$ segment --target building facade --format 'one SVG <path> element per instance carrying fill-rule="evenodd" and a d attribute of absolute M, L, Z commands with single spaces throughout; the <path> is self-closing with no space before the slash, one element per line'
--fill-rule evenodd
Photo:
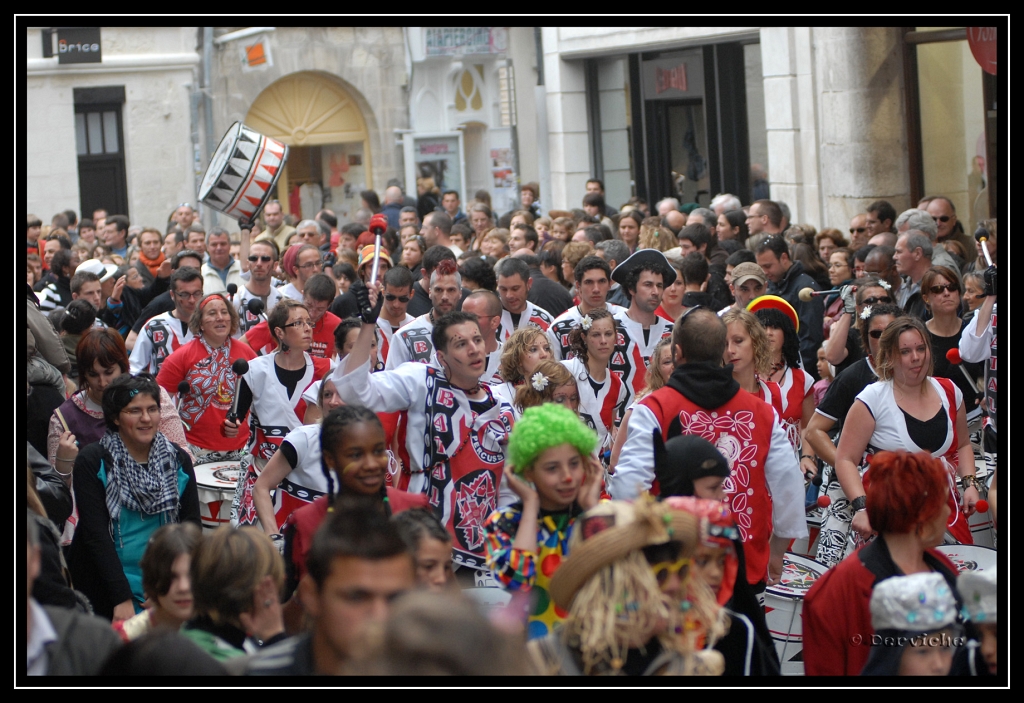
<path fill-rule="evenodd" d="M 927 194 L 947 194 L 972 223 L 995 211 L 998 79 L 982 71 L 973 53 L 981 35 L 963 28 L 835 27 L 331 27 L 103 28 L 101 63 L 66 64 L 43 56 L 41 27 L 27 29 L 27 209 L 44 217 L 68 207 L 90 215 L 94 206 L 129 215 L 133 223 L 159 226 L 181 202 L 195 203 L 199 181 L 222 135 L 235 120 L 288 144 L 291 152 L 275 193 L 286 211 L 308 218 L 328 206 L 346 223 L 360 206 L 360 190 L 382 191 L 395 178 L 414 196 L 417 184 L 456 190 L 466 204 L 479 189 L 487 190 L 498 213 L 517 204 L 519 182 L 539 181 L 543 209 L 579 207 L 589 177 L 605 181 L 607 203 L 616 208 L 637 194 L 652 203 L 668 195 L 704 205 L 718 192 L 736 193 L 746 205 L 761 193 L 788 203 L 795 222 L 841 227 L 874 199 L 885 198 L 902 210 Z M 207 208 L 206 224 L 230 224 Z"/>

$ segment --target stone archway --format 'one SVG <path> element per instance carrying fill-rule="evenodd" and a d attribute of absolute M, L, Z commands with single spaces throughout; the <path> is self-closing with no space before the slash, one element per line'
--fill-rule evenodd
<path fill-rule="evenodd" d="M 304 218 L 313 216 L 306 209 L 319 209 L 318 199 L 331 206 L 342 221 L 346 221 L 359 202 L 358 189 L 372 187 L 372 164 L 369 135 L 365 119 L 357 101 L 335 77 L 322 72 L 305 71 L 287 75 L 268 86 L 259 94 L 250 107 L 245 119 L 247 125 L 259 132 L 288 144 L 292 151 L 279 183 L 278 195 L 286 212 L 295 211 L 294 189 L 303 185 L 316 185 L 321 195 L 302 208 Z M 302 197 L 303 204 L 310 196 L 307 188 Z"/>

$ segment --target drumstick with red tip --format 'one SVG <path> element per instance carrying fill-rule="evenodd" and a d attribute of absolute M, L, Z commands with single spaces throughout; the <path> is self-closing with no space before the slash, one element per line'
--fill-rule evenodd
<path fill-rule="evenodd" d="M 382 237 L 388 226 L 387 217 L 382 213 L 377 213 L 371 219 L 369 225 L 370 232 L 374 234 L 375 238 L 373 263 L 369 285 L 372 286 L 377 282 L 379 267 Z"/>
<path fill-rule="evenodd" d="M 947 360 L 953 365 L 957 366 L 963 374 L 972 388 L 975 388 L 975 382 L 962 364 L 962 358 L 958 349 L 954 347 L 947 351 L 946 356 Z"/>
<path fill-rule="evenodd" d="M 814 296 L 822 296 L 841 293 L 841 288 L 817 291 L 810 287 L 805 287 L 799 291 L 798 296 L 802 302 L 810 302 Z M 856 292 L 858 286 L 852 286 L 852 291 Z"/>

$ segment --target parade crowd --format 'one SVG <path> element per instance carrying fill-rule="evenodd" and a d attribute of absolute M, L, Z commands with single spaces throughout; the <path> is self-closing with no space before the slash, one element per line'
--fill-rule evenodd
<path fill-rule="evenodd" d="M 785 203 L 719 194 L 707 208 L 669 198 L 652 205 L 634 196 L 618 210 L 607 205 L 601 180 L 589 180 L 579 209 L 541 211 L 537 184 L 524 184 L 518 209 L 497 214 L 485 190 L 464 206 L 457 193 L 420 178 L 415 198 L 393 181 L 382 195 L 367 190 L 349 225 L 328 210 L 296 219 L 271 199 L 255 221 L 205 229 L 192 205 L 183 203 L 156 229 L 102 210 L 27 218 L 28 434 L 26 648 L 28 675 L 146 676 L 453 675 L 928 676 L 997 675 L 997 221 L 985 219 L 970 237 L 945 196 L 928 197 L 902 214 L 880 199 L 842 229 L 793 223 Z"/>

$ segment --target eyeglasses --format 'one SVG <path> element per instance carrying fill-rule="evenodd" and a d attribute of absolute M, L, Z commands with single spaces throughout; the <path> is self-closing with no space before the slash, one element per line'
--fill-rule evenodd
<path fill-rule="evenodd" d="M 933 285 L 929 287 L 929 291 L 933 294 L 937 295 L 942 293 L 943 291 L 947 291 L 951 293 L 959 293 L 959 288 L 956 284 L 952 283 L 948 283 L 944 285 Z"/>
<path fill-rule="evenodd" d="M 201 290 L 193 293 L 180 292 L 178 291 L 173 291 L 175 298 L 186 300 L 196 300 L 201 299 L 204 294 L 205 293 Z"/>
<path fill-rule="evenodd" d="M 852 234 L 857 233 L 855 234 L 860 234 L 866 232 L 868 228 L 864 227 L 859 227 L 861 228 L 850 228 L 849 231 Z"/>
<path fill-rule="evenodd" d="M 314 325 L 310 320 L 307 319 L 303 320 L 298 320 L 281 326 L 284 328 L 300 327 L 300 326 L 312 329 Z"/>
<path fill-rule="evenodd" d="M 313 261 L 315 262 L 310 262 L 306 264 L 302 264 L 297 266 L 297 268 L 302 269 L 307 269 L 311 267 L 318 269 L 320 269 L 324 266 L 322 261 Z"/>
<path fill-rule="evenodd" d="M 150 408 L 131 408 L 123 409 L 120 413 L 133 417 L 141 417 L 143 413 L 150 415 L 154 415 L 159 414 L 159 406 L 154 406 Z"/>
<path fill-rule="evenodd" d="M 273 257 L 269 256 L 262 256 L 250 255 L 247 260 L 252 263 L 260 262 L 267 263 L 273 261 Z"/>
<path fill-rule="evenodd" d="M 870 331 L 869 332 L 869 336 L 874 339 L 880 339 L 884 331 L 885 330 L 872 330 Z"/>
<path fill-rule="evenodd" d="M 828 268 L 829 270 L 843 268 L 849 268 L 848 264 L 844 263 L 838 263 L 834 262 L 829 264 Z"/>
<path fill-rule="evenodd" d="M 874 305 L 878 303 L 892 304 L 892 299 L 888 296 L 882 296 L 880 297 L 870 297 L 862 301 L 862 305 Z"/>
<path fill-rule="evenodd" d="M 951 216 L 942 215 L 944 216 L 933 217 L 932 219 L 937 223 L 942 222 L 940 223 L 945 223 L 951 220 Z"/>
<path fill-rule="evenodd" d="M 189 209 L 194 210 L 193 206 L 189 203 L 185 202 L 187 203 L 180 203 L 177 207 L 177 208 L 186 207 L 191 208 Z"/>
<path fill-rule="evenodd" d="M 410 296 L 397 296 L 393 294 L 385 294 L 384 299 L 389 302 L 392 302 L 396 300 L 404 304 L 409 302 L 411 298 Z"/>
<path fill-rule="evenodd" d="M 675 562 L 662 562 L 651 566 L 659 585 L 663 585 L 668 579 L 672 575 L 680 574 L 682 578 L 687 574 L 683 571 L 690 565 L 690 558 L 681 558 Z"/>

